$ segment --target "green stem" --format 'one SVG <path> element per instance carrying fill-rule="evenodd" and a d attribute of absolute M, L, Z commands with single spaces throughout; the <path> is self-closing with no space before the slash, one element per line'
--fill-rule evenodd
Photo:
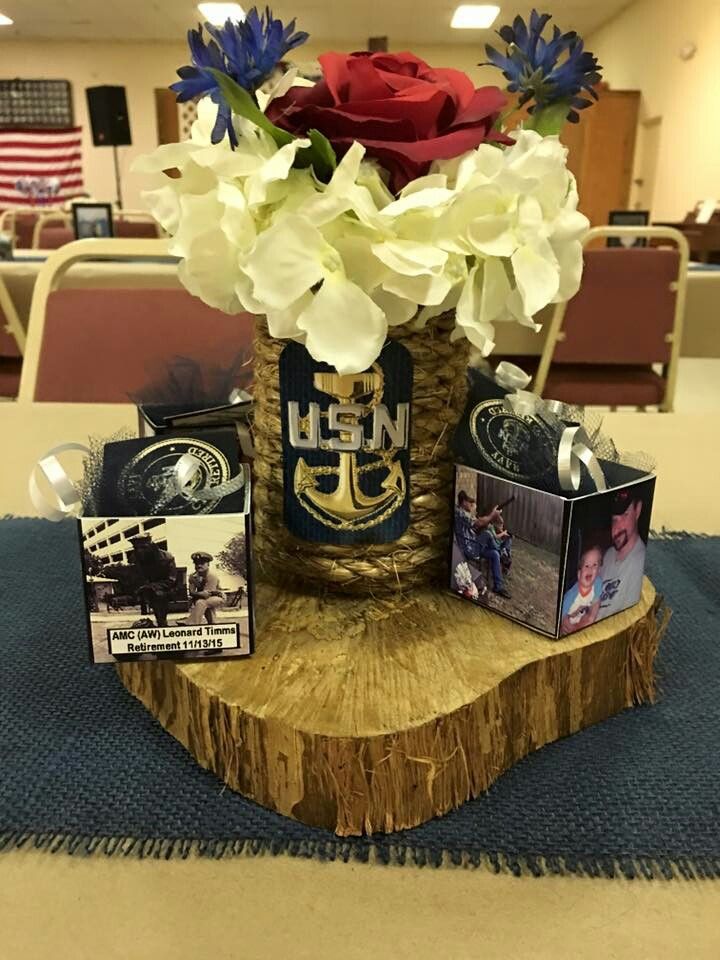
<path fill-rule="evenodd" d="M 570 106 L 569 100 L 562 100 L 551 105 L 535 111 L 529 118 L 524 128 L 534 130 L 543 136 L 559 135 L 565 124 Z"/>

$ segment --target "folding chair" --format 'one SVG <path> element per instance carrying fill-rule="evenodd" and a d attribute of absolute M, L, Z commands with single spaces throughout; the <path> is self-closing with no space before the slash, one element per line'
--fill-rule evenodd
<path fill-rule="evenodd" d="M 676 249 L 658 245 L 634 248 L 618 247 L 584 250 L 585 266 L 580 290 L 569 302 L 557 304 L 533 386 L 536 393 L 573 404 L 611 406 L 629 405 L 641 409 L 654 405 L 664 412 L 672 411 L 682 331 L 689 256 L 688 241 L 678 230 L 662 227 L 602 227 L 590 229 L 584 246 L 598 239 L 610 237 L 645 237 L 655 242 L 672 241 Z M 661 365 L 661 373 L 653 368 Z"/>
<path fill-rule="evenodd" d="M 126 210 L 114 212 L 114 234 L 116 238 L 133 239 L 154 239 L 162 236 L 161 229 L 155 220 L 145 211 Z"/>
<path fill-rule="evenodd" d="M 126 287 L 123 283 L 122 273 L 138 266 L 124 261 L 168 259 L 167 240 L 85 239 L 69 244 L 49 255 L 37 279 L 31 309 L 25 362 L 20 388 L 20 400 L 28 401 L 126 403 L 143 396 L 155 385 L 169 379 L 170 369 L 177 358 L 187 358 L 191 368 L 207 380 L 232 366 L 234 359 L 251 350 L 254 318 L 248 314 L 229 315 L 206 305 L 179 285 L 171 289 L 167 285 Z M 57 288 L 70 267 L 87 259 L 108 261 L 108 268 L 118 273 L 117 287 L 108 288 L 106 277 L 101 288 Z"/>
<path fill-rule="evenodd" d="M 0 401 L 14 399 L 18 394 L 21 375 L 22 357 L 25 346 L 25 332 L 20 322 L 14 305 L 7 290 L 4 280 L 0 276 Z"/>
<path fill-rule="evenodd" d="M 32 249 L 53 250 L 74 240 L 74 232 L 72 224 L 72 215 L 59 211 L 41 213 L 36 219 L 32 236 Z"/>

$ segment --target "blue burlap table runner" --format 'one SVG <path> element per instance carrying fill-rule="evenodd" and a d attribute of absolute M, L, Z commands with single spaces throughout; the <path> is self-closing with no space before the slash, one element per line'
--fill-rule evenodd
<path fill-rule="evenodd" d="M 720 538 L 668 535 L 650 542 L 648 572 L 674 612 L 659 655 L 660 701 L 656 706 L 634 709 L 534 753 L 502 776 L 487 794 L 444 817 L 408 831 L 343 841 L 325 830 L 305 826 L 260 807 L 229 791 L 214 775 L 203 770 L 121 685 L 112 666 L 90 666 L 85 642 L 83 601 L 74 524 L 22 519 L 0 520 L 0 848 L 9 849 L 28 843 L 50 851 L 162 857 L 267 852 L 333 859 L 391 862 L 485 864 L 499 870 L 620 876 L 720 876 L 720 611 L 718 601 Z"/>

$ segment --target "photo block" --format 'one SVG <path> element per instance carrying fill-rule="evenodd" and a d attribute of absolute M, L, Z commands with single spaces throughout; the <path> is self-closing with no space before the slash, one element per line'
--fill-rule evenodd
<path fill-rule="evenodd" d="M 456 465 L 453 527 L 450 560 L 450 588 L 453 593 L 555 639 L 566 636 L 635 605 L 641 598 L 655 477 L 618 464 L 603 463 L 609 490 L 573 497 L 547 493 L 464 466 Z"/>
<path fill-rule="evenodd" d="M 242 657 L 252 653 L 254 636 L 250 528 L 249 513 L 159 517 L 85 518 L 79 520 L 81 550 L 91 659 L 97 664 L 131 660 L 196 660 Z"/>
<path fill-rule="evenodd" d="M 609 491 L 571 500 L 571 517 L 559 633 L 564 636 L 629 608 L 639 601 L 641 595 L 655 481 L 654 476 Z"/>
<path fill-rule="evenodd" d="M 558 605 L 565 553 L 564 520 L 565 502 L 563 498 L 462 466 L 457 466 L 454 496 L 454 517 L 450 571 L 450 590 L 461 596 L 548 635 L 555 637 Z"/>

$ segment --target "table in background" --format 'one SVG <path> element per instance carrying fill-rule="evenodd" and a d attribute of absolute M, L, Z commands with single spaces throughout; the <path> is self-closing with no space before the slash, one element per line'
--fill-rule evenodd
<path fill-rule="evenodd" d="M 720 358 L 720 270 L 689 270 L 685 317 L 681 351 L 683 357 Z M 181 287 L 176 263 L 135 262 L 124 260 L 119 271 L 113 262 L 82 262 L 70 268 L 61 280 L 60 287 L 103 287 L 107 288 L 128 287 L 165 288 L 176 289 Z M 30 260 L 0 261 L 0 277 L 4 280 L 22 326 L 27 330 L 33 290 L 43 259 Z M 516 323 L 496 323 L 496 354 L 501 355 L 538 355 L 542 352 L 553 308 L 541 312 L 536 319 L 544 325 L 539 334 Z"/>

